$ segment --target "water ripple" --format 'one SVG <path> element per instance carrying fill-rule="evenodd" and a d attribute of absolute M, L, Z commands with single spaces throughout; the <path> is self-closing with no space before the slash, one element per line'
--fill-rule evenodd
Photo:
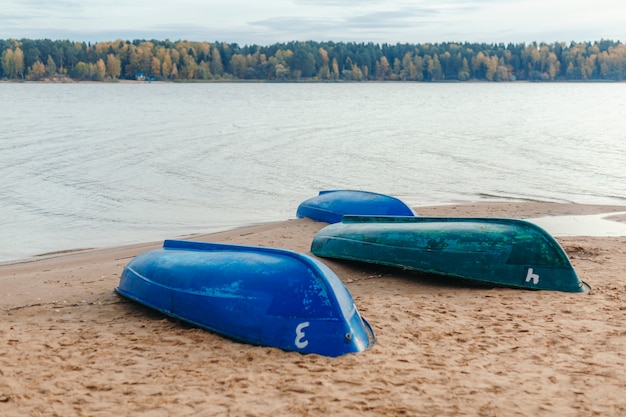
<path fill-rule="evenodd" d="M 626 84 L 422 84 L 418 83 L 352 84 L 148 84 L 4 84 L 0 90 L 0 111 L 3 115 L 3 128 L 0 132 L 0 231 L 4 237 L 0 247 L 0 262 L 55 250 L 129 243 L 294 217 L 298 203 L 323 189 L 358 188 L 398 195 L 413 205 L 496 198 L 588 203 L 623 204 L 626 199 L 626 145 L 623 136 L 626 126 L 622 111 L 626 106 Z"/>

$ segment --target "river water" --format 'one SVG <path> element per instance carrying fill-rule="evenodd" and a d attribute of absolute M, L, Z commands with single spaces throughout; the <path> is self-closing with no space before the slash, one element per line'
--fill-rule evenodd
<path fill-rule="evenodd" d="M 413 206 L 466 201 L 516 199 L 581 203 L 626 204 L 626 84 L 574 83 L 452 83 L 448 84 L 404 83 L 298 84 L 231 83 L 178 84 L 170 83 L 78 83 L 74 84 L 0 83 L 0 262 L 24 258 L 51 251 L 132 243 L 227 229 L 248 224 L 294 218 L 299 203 L 325 189 L 361 189 L 393 195 Z"/>

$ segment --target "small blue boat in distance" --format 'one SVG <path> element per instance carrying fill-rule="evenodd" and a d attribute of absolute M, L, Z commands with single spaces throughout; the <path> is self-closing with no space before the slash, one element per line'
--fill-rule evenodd
<path fill-rule="evenodd" d="M 318 196 L 306 200 L 301 203 L 298 208 L 296 214 L 298 218 L 302 218 L 306 217 L 316 221 L 330 223 L 339 223 L 344 215 L 370 215 L 393 216 L 415 216 L 414 211 L 402 201 L 394 197 L 382 194 L 367 191 L 355 190 L 327 190 L 325 191 L 320 191 Z"/>
<path fill-rule="evenodd" d="M 372 328 L 360 315 L 349 292 L 337 276 L 323 263 L 309 256 L 283 249 L 177 240 L 166 240 L 162 248 L 141 254 L 132 259 L 123 270 L 117 292 L 124 296 L 168 315 L 241 342 L 333 357 L 364 350 L 376 343 Z"/>

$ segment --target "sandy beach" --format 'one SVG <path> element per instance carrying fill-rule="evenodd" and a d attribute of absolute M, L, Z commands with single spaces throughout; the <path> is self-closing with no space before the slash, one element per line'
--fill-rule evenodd
<path fill-rule="evenodd" d="M 114 292 L 124 265 L 137 254 L 162 246 L 162 242 L 53 254 L 0 266 L 0 416 L 356 416 L 626 416 L 626 237 L 556 237 L 570 257 L 579 277 L 594 288 L 590 293 L 568 293 L 484 287 L 388 268 L 324 260 L 349 289 L 363 317 L 373 326 L 378 342 L 366 352 L 331 358 L 242 344 L 180 322 L 126 300 Z M 626 207 L 524 202 L 504 202 L 414 208 L 421 215 L 531 218 L 542 216 L 626 212 Z M 278 247 L 309 254 L 311 239 L 325 224 L 303 218 L 187 238 L 196 240 Z M 624 215 L 612 218 L 625 223 Z"/>

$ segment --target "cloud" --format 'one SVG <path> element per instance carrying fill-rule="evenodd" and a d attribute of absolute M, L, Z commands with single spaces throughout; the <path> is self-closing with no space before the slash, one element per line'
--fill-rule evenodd
<path fill-rule="evenodd" d="M 330 39 L 339 41 L 362 40 L 364 36 L 369 36 L 368 41 L 385 42 L 394 37 L 393 33 L 399 33 L 405 30 L 411 31 L 442 19 L 445 15 L 440 9 L 428 7 L 406 6 L 393 9 L 365 11 L 361 13 L 331 14 L 321 17 L 282 16 L 248 22 L 250 25 L 263 30 L 268 34 L 272 33 L 277 36 L 292 35 L 292 39 L 307 40 L 315 40 Z M 470 7 L 465 6 L 459 9 L 468 10 Z M 332 0 L 314 0 L 311 2 L 328 1 Z M 401 36 L 396 35 L 397 41 L 401 41 Z"/>
<path fill-rule="evenodd" d="M 431 21 L 438 13 L 439 11 L 427 9 L 404 9 L 400 10 L 375 12 L 366 14 L 350 16 L 346 18 L 345 22 L 348 27 L 358 29 L 386 29 L 413 27 L 416 23 Z"/>
<path fill-rule="evenodd" d="M 352 7 L 355 5 L 362 6 L 368 4 L 376 4 L 385 3 L 378 0 L 293 0 L 293 4 L 300 6 L 330 6 L 345 7 L 347 6 Z"/>
<path fill-rule="evenodd" d="M 0 16 L 0 38 L 49 38 L 93 42 L 120 39 L 179 39 L 267 45 L 275 43 L 301 40 L 390 43 L 413 43 L 459 41 L 496 42 L 510 42 L 617 39 L 624 34 L 623 2 L 614 0 L 598 0 L 593 4 L 580 4 L 565 0 L 384 0 L 276 0 L 269 3 L 260 3 L 256 0 L 232 0 L 225 2 L 194 0 L 180 0 L 175 6 L 147 0 L 3 0 Z"/>

